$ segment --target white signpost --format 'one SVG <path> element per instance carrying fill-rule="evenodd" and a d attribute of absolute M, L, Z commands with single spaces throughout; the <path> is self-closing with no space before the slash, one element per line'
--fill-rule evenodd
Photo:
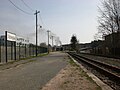
<path fill-rule="evenodd" d="M 10 41 L 16 41 L 16 35 L 12 33 L 8 32 L 7 33 L 7 40 Z"/>
<path fill-rule="evenodd" d="M 8 61 L 7 58 L 8 54 L 7 56 L 7 48 L 8 44 L 7 46 L 7 41 L 11 41 L 11 59 L 13 55 L 13 53 L 12 49 L 13 45 L 12 47 L 13 43 L 14 43 L 14 56 L 16 61 L 16 35 L 12 33 L 5 31 L 5 42 L 6 54 L 6 63 Z"/>

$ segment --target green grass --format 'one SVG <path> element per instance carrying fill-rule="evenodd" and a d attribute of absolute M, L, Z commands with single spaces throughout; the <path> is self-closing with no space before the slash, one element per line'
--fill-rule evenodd
<path fill-rule="evenodd" d="M 69 59 L 69 63 L 73 66 L 77 66 L 76 69 L 80 71 L 79 75 L 83 77 L 86 77 L 86 79 L 93 83 L 97 85 L 96 90 L 102 90 L 100 86 L 98 86 L 94 80 L 90 77 L 87 75 L 87 73 L 82 70 L 79 66 L 80 65 L 78 65 L 72 60 L 73 59 L 69 57 L 70 61 Z"/>
<path fill-rule="evenodd" d="M 103 89 L 99 86 L 95 88 L 97 89 L 95 90 L 101 90 Z"/>
<path fill-rule="evenodd" d="M 19 60 L 15 60 L 10 62 L 4 63 L 6 64 L 1 64 L 0 66 L 2 66 L 15 63 L 16 62 L 18 62 L 22 60 L 26 60 L 38 57 L 42 57 L 48 55 L 48 53 L 42 53 L 44 54 L 40 54 L 37 56 L 31 56 L 26 58 L 22 58 Z M 29 60 L 32 62 L 34 60 Z"/>
<path fill-rule="evenodd" d="M 2 64 L 0 66 L 4 66 L 4 65 L 13 64 L 14 62 L 17 62 L 18 60 L 16 61 L 7 62 L 8 63 Z M 19 61 L 20 61 L 20 60 Z"/>
<path fill-rule="evenodd" d="M 98 86 L 94 80 L 90 77 L 89 77 L 87 74 L 86 79 L 93 83 L 97 85 L 96 90 L 102 90 L 100 86 Z"/>
<path fill-rule="evenodd" d="M 42 57 L 43 56 L 49 55 L 48 54 L 48 53 L 44 53 L 42 54 L 37 55 Z"/>
<path fill-rule="evenodd" d="M 70 81 L 65 81 L 64 84 L 66 84 L 70 83 Z"/>
<path fill-rule="evenodd" d="M 71 65 L 79 67 L 79 65 L 78 65 L 73 61 L 71 57 L 68 56 L 68 58 L 71 60 L 68 61 Z"/>
<path fill-rule="evenodd" d="M 70 61 L 69 59 L 69 62 L 72 66 L 76 66 L 76 69 L 79 70 L 81 76 L 84 77 L 84 76 L 87 77 L 86 71 L 85 73 L 82 69 L 81 69 L 79 65 L 77 65 L 69 56 Z"/>
<path fill-rule="evenodd" d="M 87 75 L 86 79 L 93 83 L 95 83 L 93 79 Z"/>
<path fill-rule="evenodd" d="M 48 53 L 44 53 L 42 54 L 38 54 L 38 56 L 31 56 L 26 58 L 22 58 L 19 60 L 25 60 L 34 58 L 39 57 L 45 56 L 49 54 Z"/>

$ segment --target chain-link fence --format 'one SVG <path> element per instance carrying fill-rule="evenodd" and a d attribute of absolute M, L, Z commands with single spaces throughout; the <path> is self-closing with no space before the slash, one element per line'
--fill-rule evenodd
<path fill-rule="evenodd" d="M 25 58 L 31 57 L 32 56 L 36 56 L 36 51 L 37 51 L 37 55 L 44 53 L 47 53 L 47 48 L 45 47 L 37 46 L 37 48 L 36 50 L 36 45 L 35 45 L 31 43 L 26 43 L 28 44 L 25 43 L 13 41 L 10 41 L 6 39 L 6 35 L 5 35 L 2 37 L 1 35 L 0 40 L 0 63 L 4 63 L 15 60 L 19 60 Z"/>
<path fill-rule="evenodd" d="M 0 62 L 5 63 L 3 62 L 7 62 L 13 60 L 18 60 L 29 57 L 34 56 L 36 56 L 36 46 L 32 44 L 27 44 L 29 45 L 24 44 L 26 45 L 20 45 L 22 44 L 16 45 L 16 43 L 14 42 L 10 42 L 12 43 L 8 45 L 7 48 L 7 54 L 6 51 L 6 46 L 5 45 L 1 45 L 0 43 Z M 38 55 L 44 53 L 48 52 L 47 51 L 47 48 L 43 47 L 37 46 L 37 53 Z"/>

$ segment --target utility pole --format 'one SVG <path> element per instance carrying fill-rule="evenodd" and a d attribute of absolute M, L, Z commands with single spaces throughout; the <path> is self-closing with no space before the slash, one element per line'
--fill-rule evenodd
<path fill-rule="evenodd" d="M 51 31 L 47 30 L 48 34 L 48 54 L 49 52 L 49 32 Z"/>
<path fill-rule="evenodd" d="M 37 40 L 38 42 L 37 37 L 37 25 L 38 27 L 37 22 L 37 14 L 41 12 L 36 10 L 37 11 L 33 14 L 36 15 L 36 57 L 37 55 Z"/>

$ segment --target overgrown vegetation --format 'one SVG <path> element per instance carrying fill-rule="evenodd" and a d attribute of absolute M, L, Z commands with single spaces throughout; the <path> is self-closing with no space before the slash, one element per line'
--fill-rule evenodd
<path fill-rule="evenodd" d="M 100 15 L 99 14 L 98 21 L 98 25 L 99 23 L 98 28 L 98 32 L 95 36 L 95 39 L 98 39 L 105 36 L 116 32 L 120 32 L 120 0 L 102 0 L 101 2 L 101 6 L 98 6 Z"/>

